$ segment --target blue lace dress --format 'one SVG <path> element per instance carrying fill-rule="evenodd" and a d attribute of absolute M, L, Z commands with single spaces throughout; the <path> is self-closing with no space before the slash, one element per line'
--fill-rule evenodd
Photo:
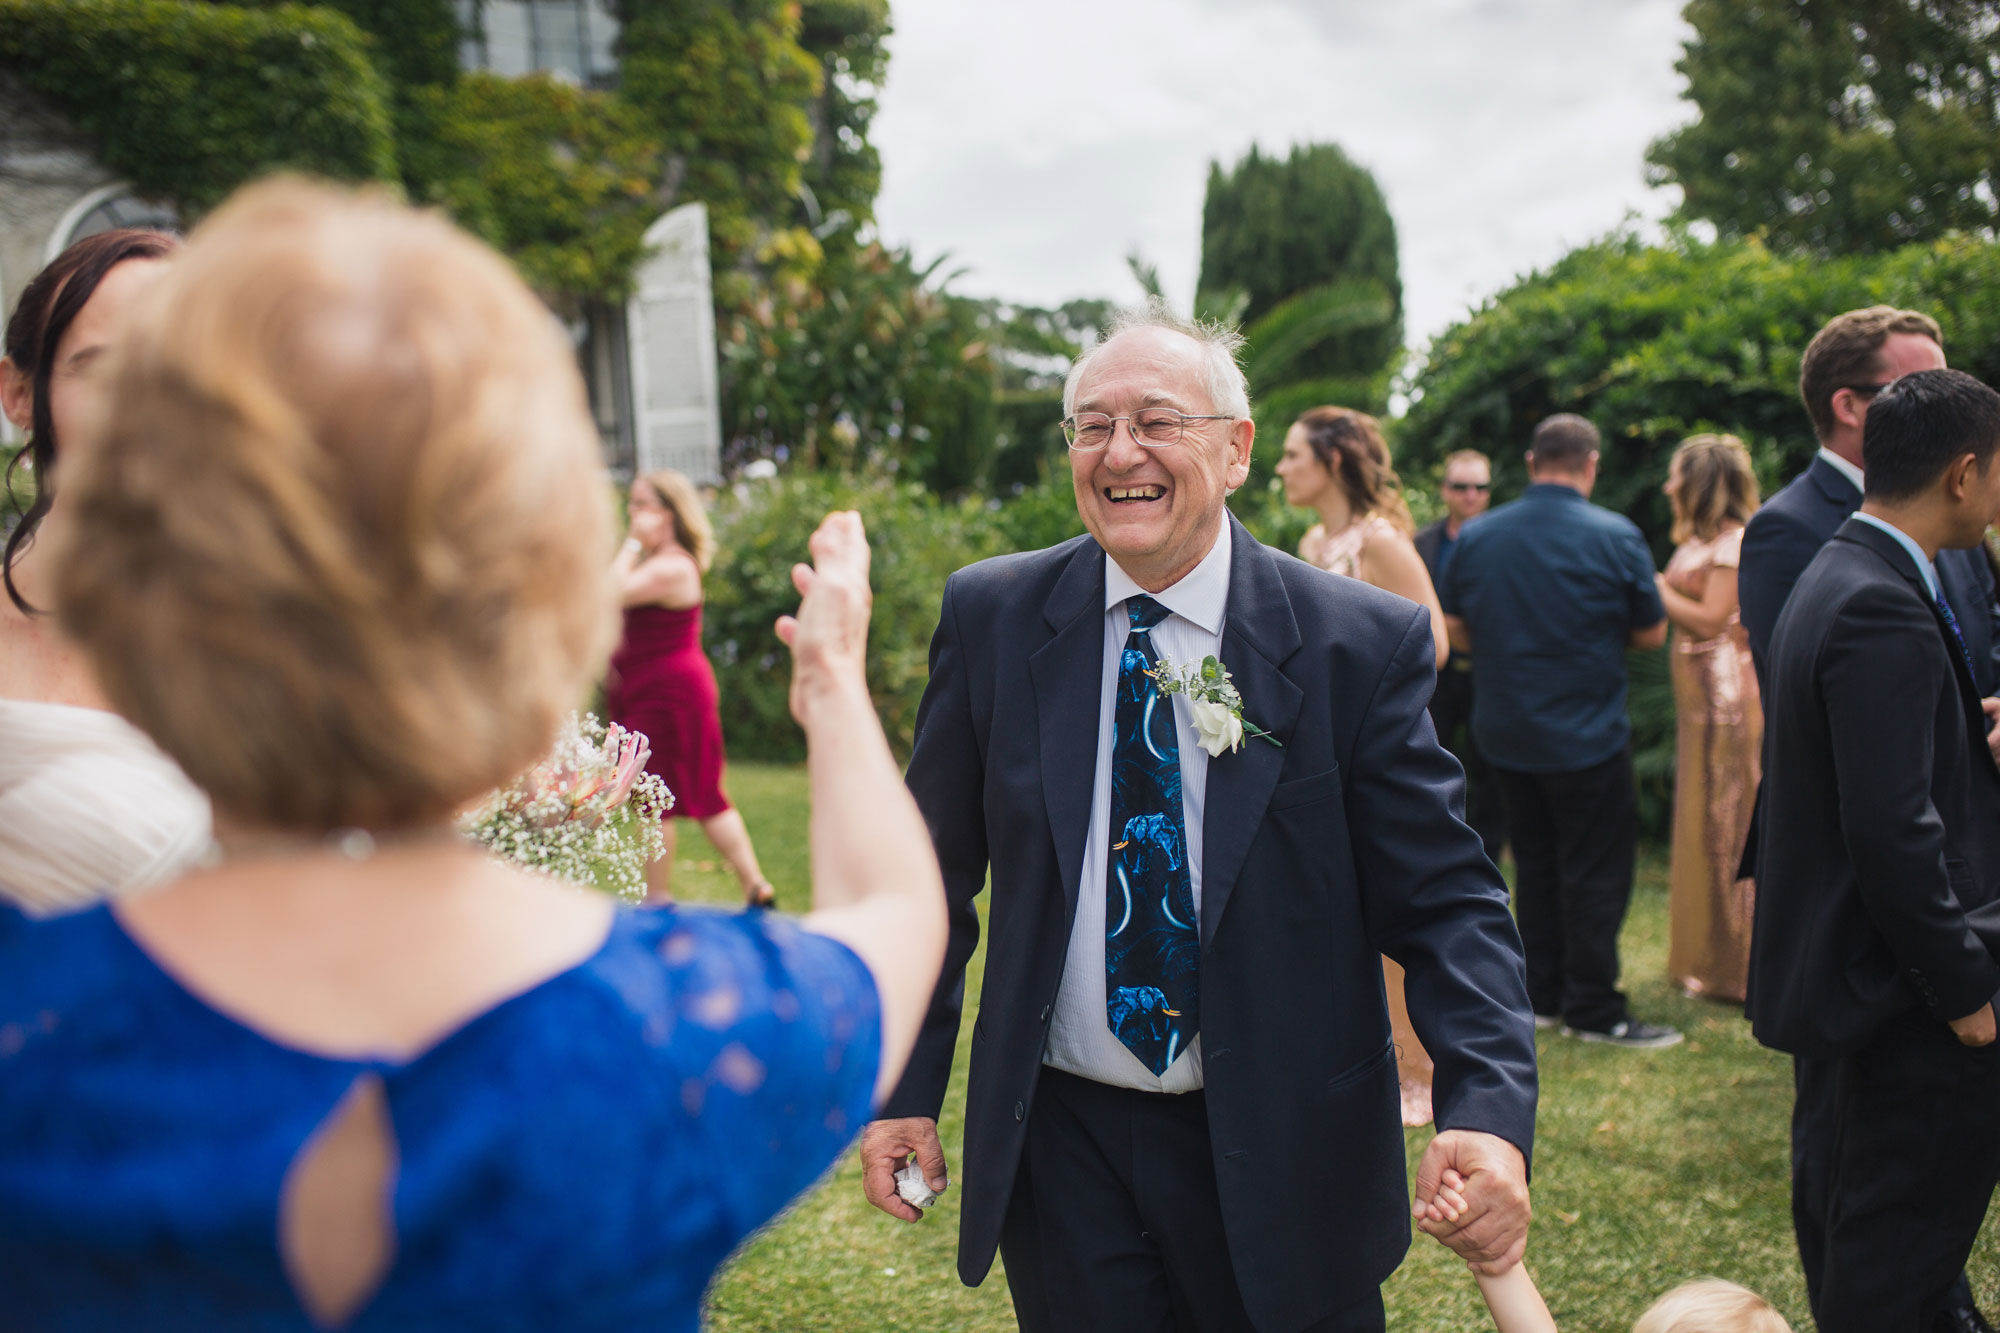
<path fill-rule="evenodd" d="M 849 949 L 768 913 L 624 912 L 591 958 L 476 1017 L 416 1058 L 400 1062 L 332 1059 L 281 1046 L 202 1003 L 159 969 L 103 907 L 40 922 L 0 908 L 0 1326 L 44 1330 L 166 1329 L 299 1330 L 315 1328 L 280 1256 L 280 1209 L 288 1168 L 359 1079 L 378 1079 L 393 1136 L 392 1259 L 342 1327 L 358 1330 L 695 1330 L 704 1287 L 732 1249 L 820 1176 L 867 1119 L 881 1051 L 877 998 L 869 972 Z"/>

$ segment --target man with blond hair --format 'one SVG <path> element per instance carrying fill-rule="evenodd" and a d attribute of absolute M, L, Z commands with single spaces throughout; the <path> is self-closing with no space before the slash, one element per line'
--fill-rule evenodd
<path fill-rule="evenodd" d="M 1030 1333 L 1153 1333 L 1166 1328 L 1334 1333 L 1384 1329 L 1380 1285 L 1405 1255 L 1412 1218 L 1483 1272 L 1510 1269 L 1526 1244 L 1526 1166 L 1536 1102 L 1532 1023 L 1506 890 L 1457 810 L 1461 778 L 1427 718 L 1436 660 L 1427 610 L 1262 546 L 1226 512 L 1226 496 L 1248 478 L 1254 425 L 1233 336 L 1154 310 L 1120 324 L 1071 370 L 1063 420 L 1077 505 L 1087 536 L 961 569 L 946 586 L 907 778 L 943 861 L 951 916 L 951 944 L 915 1060 L 861 1143 L 865 1194 L 877 1207 L 909 1222 L 949 1178 L 938 1133 L 980 921 L 974 902 L 991 876 L 990 937 L 967 1082 L 959 1275 L 977 1285 L 1000 1250 L 1020 1327 Z M 1401 962 L 1416 1034 L 1436 1056 L 1436 1124 L 1409 1198 L 1381 954 Z M 1206 659 L 1231 676 L 1224 703 L 1158 688 Z M 1469 1175 L 1474 1198 L 1463 1216 L 1432 1207 L 1446 1167 Z M 901 1196 L 893 1173 L 913 1155 L 929 1189 Z"/>

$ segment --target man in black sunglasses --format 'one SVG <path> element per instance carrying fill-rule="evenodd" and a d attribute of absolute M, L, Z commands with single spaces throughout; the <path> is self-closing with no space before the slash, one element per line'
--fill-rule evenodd
<path fill-rule="evenodd" d="M 1488 857 L 1498 864 L 1509 831 L 1493 775 L 1470 733 L 1473 693 L 1470 655 L 1453 649 L 1439 674 L 1429 711 L 1440 741 L 1458 758 L 1466 773 L 1466 820 L 1479 835 Z M 1447 514 L 1416 533 L 1413 542 L 1429 573 L 1434 587 L 1439 587 L 1454 556 L 1463 525 L 1487 511 L 1491 497 L 1491 464 L 1487 455 L 1466 448 L 1450 454 L 1444 461 L 1441 494 Z"/>

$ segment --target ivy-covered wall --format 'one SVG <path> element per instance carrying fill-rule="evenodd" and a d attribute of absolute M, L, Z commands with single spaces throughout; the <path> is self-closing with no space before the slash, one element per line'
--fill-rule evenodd
<path fill-rule="evenodd" d="M 389 87 L 369 57 L 370 40 L 347 17 L 329 8 L 288 5 L 266 10 L 165 0 L 0 0 L 0 67 L 90 137 L 100 160 L 146 195 L 169 198 L 194 215 L 213 206 L 244 180 L 283 167 L 345 179 L 396 179 L 396 156 Z"/>

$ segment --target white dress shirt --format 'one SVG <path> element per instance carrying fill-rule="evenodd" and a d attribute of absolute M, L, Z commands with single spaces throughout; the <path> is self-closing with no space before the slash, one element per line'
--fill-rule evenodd
<path fill-rule="evenodd" d="M 1862 469 L 1824 446 L 1820 446 L 1817 457 L 1826 462 L 1852 483 L 1857 492 L 1865 492 L 1864 475 Z"/>
<path fill-rule="evenodd" d="M 1146 593 L 1114 561 L 1107 558 L 1103 652 L 1095 775 L 1076 911 L 1063 974 L 1050 1025 L 1045 1064 L 1102 1083 L 1148 1091 L 1185 1093 L 1203 1086 L 1200 1035 L 1157 1077 L 1111 1031 L 1107 1017 L 1105 939 L 1112 753 L 1118 670 L 1131 625 L 1126 599 Z M 1220 652 L 1231 567 L 1231 530 L 1225 514 L 1216 544 L 1198 565 L 1173 586 L 1151 596 L 1171 613 L 1151 631 L 1156 652 L 1179 667 Z M 1200 746 L 1185 695 L 1171 697 L 1178 734 L 1185 841 L 1197 922 L 1202 898 L 1203 828 L 1208 755 Z"/>
<path fill-rule="evenodd" d="M 1853 517 L 1886 533 L 1898 542 L 1911 556 L 1925 582 L 1928 591 L 1933 601 L 1942 600 L 1938 575 L 1932 561 L 1914 539 L 1891 523 L 1874 515 L 1857 511 Z"/>

